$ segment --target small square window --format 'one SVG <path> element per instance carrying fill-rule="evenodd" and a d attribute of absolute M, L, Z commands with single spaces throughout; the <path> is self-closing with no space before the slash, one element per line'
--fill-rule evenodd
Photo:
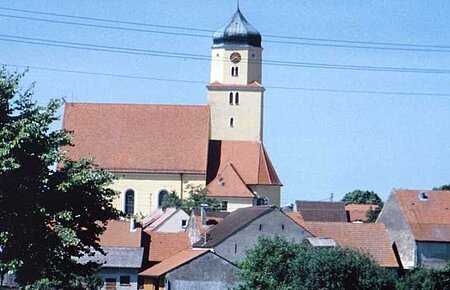
<path fill-rule="evenodd" d="M 181 222 L 181 224 L 183 228 L 187 226 L 187 220 L 183 219 Z"/>
<path fill-rule="evenodd" d="M 128 285 L 132 284 L 130 282 L 130 276 L 120 276 L 120 285 Z"/>

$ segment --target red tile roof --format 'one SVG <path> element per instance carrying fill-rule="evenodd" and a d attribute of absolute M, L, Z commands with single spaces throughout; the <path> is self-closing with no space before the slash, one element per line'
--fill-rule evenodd
<path fill-rule="evenodd" d="M 180 252 L 191 248 L 191 244 L 188 235 L 184 232 L 174 233 L 152 232 L 147 232 L 150 236 L 149 261 L 154 262 L 159 262 L 164 260 Z"/>
<path fill-rule="evenodd" d="M 228 164 L 232 164 L 234 168 L 245 183 L 247 185 L 282 185 L 262 143 L 250 141 L 210 141 L 208 161 L 207 183 L 211 182 Z"/>
<path fill-rule="evenodd" d="M 216 178 L 207 185 L 208 193 L 210 196 L 219 197 L 236 197 L 251 198 L 255 198 L 255 193 L 251 192 L 237 172 L 232 164 L 227 164 L 223 169 L 216 177 Z"/>
<path fill-rule="evenodd" d="M 106 230 L 100 237 L 100 245 L 103 247 L 141 247 L 141 228 L 137 228 L 133 231 L 130 231 L 130 222 L 126 221 L 113 220 L 108 222 L 106 226 Z"/>
<path fill-rule="evenodd" d="M 398 200 L 401 209 L 407 221 L 416 240 L 425 241 L 450 242 L 450 191 L 411 190 L 394 190 L 394 193 Z M 426 200 L 420 200 L 419 195 L 423 192 L 427 196 Z"/>
<path fill-rule="evenodd" d="M 373 210 L 377 208 L 378 206 L 374 204 L 349 204 L 345 206 L 345 209 L 348 213 L 350 223 L 351 222 L 359 221 L 366 222 L 367 222 L 367 213 L 369 210 Z"/>
<path fill-rule="evenodd" d="M 200 256 L 210 251 L 208 250 L 202 250 L 198 249 L 194 250 L 190 249 L 191 250 L 186 250 L 172 256 L 168 258 L 154 266 L 138 274 L 141 276 L 146 276 L 157 277 L 161 276 L 174 269 L 179 267 Z"/>
<path fill-rule="evenodd" d="M 64 148 L 69 150 L 69 157 L 75 160 L 88 157 L 94 157 L 96 163 L 105 169 L 115 172 L 173 173 L 182 173 L 205 174 L 206 168 L 209 132 L 209 108 L 204 106 L 147 105 L 126 104 L 66 103 L 64 112 L 63 129 L 73 131 L 73 140 L 75 147 Z"/>
<path fill-rule="evenodd" d="M 359 223 L 331 222 L 305 222 L 303 225 L 307 230 L 317 237 L 330 238 L 336 241 L 340 246 L 358 249 L 366 251 L 383 267 L 399 267 L 390 241 L 384 224 L 378 223 Z"/>

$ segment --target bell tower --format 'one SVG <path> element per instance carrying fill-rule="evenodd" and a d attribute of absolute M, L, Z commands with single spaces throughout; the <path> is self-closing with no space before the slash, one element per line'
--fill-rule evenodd
<path fill-rule="evenodd" d="M 228 25 L 214 33 L 212 50 L 210 83 L 208 87 L 208 102 L 211 112 L 211 125 L 210 140 L 263 141 L 263 94 L 265 89 L 262 85 L 262 57 L 261 36 L 259 32 L 249 24 L 238 8 Z"/>

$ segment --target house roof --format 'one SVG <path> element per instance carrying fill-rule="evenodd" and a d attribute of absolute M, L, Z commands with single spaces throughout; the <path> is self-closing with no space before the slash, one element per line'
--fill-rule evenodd
<path fill-rule="evenodd" d="M 203 239 L 194 244 L 194 247 L 199 247 L 208 248 L 213 247 L 219 244 L 230 236 L 237 232 L 246 226 L 254 220 L 275 210 L 279 210 L 274 206 L 254 206 L 252 207 L 240 208 L 232 212 L 218 224 L 211 228 L 206 234 L 207 236 L 206 243 Z"/>
<path fill-rule="evenodd" d="M 450 191 L 413 190 L 394 190 L 394 193 L 398 200 L 401 209 L 410 227 L 415 239 L 421 241 L 450 242 Z M 424 192 L 426 196 L 426 200 L 420 198 L 419 195 Z"/>
<path fill-rule="evenodd" d="M 100 245 L 103 247 L 119 247 L 126 248 L 141 247 L 141 239 L 142 231 L 139 227 L 132 231 L 130 231 L 130 222 L 126 221 L 116 220 L 112 220 L 107 223 L 105 232 L 100 236 Z"/>
<path fill-rule="evenodd" d="M 397 267 L 399 266 L 396 258 L 384 224 L 378 223 L 360 223 L 334 222 L 305 222 L 303 226 L 314 235 L 317 237 L 334 239 L 340 246 L 358 249 L 366 251 L 383 267 Z"/>
<path fill-rule="evenodd" d="M 141 276 L 147 276 L 158 277 L 183 265 L 198 257 L 202 256 L 204 254 L 209 252 L 209 250 L 195 249 L 197 250 L 189 249 L 191 250 L 186 250 L 178 253 L 151 267 L 138 274 Z"/>
<path fill-rule="evenodd" d="M 80 263 L 95 262 L 102 264 L 102 267 L 115 268 L 140 268 L 142 267 L 144 248 L 140 247 L 134 248 L 126 248 L 108 247 L 104 247 L 103 249 L 106 255 L 106 256 L 98 252 L 95 252 L 94 256 L 84 256 L 80 258 Z"/>
<path fill-rule="evenodd" d="M 275 185 L 280 186 L 282 185 L 263 145 L 261 142 L 247 141 L 228 141 L 212 140 L 209 144 L 207 179 L 208 185 L 228 164 L 232 164 L 235 169 L 246 185 Z"/>
<path fill-rule="evenodd" d="M 285 214 L 292 219 L 298 224 L 302 226 L 303 226 L 305 222 L 303 218 L 300 214 L 301 213 L 290 211 L 285 211 L 284 214 Z"/>
<path fill-rule="evenodd" d="M 189 237 L 185 232 L 174 233 L 152 232 L 150 234 L 150 240 L 149 255 L 148 260 L 154 262 L 159 262 L 164 260 L 180 252 L 191 248 L 191 243 Z"/>
<path fill-rule="evenodd" d="M 367 222 L 367 213 L 369 210 L 373 210 L 377 208 L 378 206 L 374 204 L 349 204 L 345 206 L 345 209 L 348 213 L 349 221 L 352 222 L 358 221 Z"/>
<path fill-rule="evenodd" d="M 231 163 L 228 163 L 222 170 L 216 177 L 216 178 L 207 185 L 208 193 L 210 196 L 219 197 L 228 197 L 251 198 L 255 198 L 255 194 L 249 189 Z"/>
<path fill-rule="evenodd" d="M 142 220 L 142 225 L 146 232 L 147 231 L 151 231 L 155 230 L 162 224 L 166 221 L 176 213 L 181 210 L 181 209 L 173 207 L 169 208 L 163 208 L 165 209 L 160 208 L 156 209 L 153 213 L 146 217 Z"/>
<path fill-rule="evenodd" d="M 311 237 L 307 237 L 306 239 L 312 246 L 317 247 L 336 247 L 337 245 L 336 241 L 330 238 L 325 238 Z"/>
<path fill-rule="evenodd" d="M 347 214 L 345 210 L 345 204 L 342 202 L 330 202 L 308 201 L 296 201 L 296 206 L 297 210 L 305 221 L 311 221 L 334 222 L 348 222 Z"/>
<path fill-rule="evenodd" d="M 66 103 L 64 113 L 63 128 L 73 132 L 73 142 L 75 146 L 63 148 L 68 151 L 68 157 L 75 160 L 92 157 L 96 163 L 105 169 L 115 172 L 156 173 L 179 173 L 206 174 L 206 168 L 209 132 L 209 106 L 121 104 Z"/>

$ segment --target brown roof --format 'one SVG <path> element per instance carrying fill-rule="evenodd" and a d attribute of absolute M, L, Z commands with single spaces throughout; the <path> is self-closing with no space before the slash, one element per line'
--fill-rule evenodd
<path fill-rule="evenodd" d="M 254 220 L 258 218 L 275 210 L 280 210 L 273 206 L 251 206 L 253 207 L 240 208 L 232 212 L 218 224 L 211 228 L 207 233 L 207 237 L 206 242 L 202 239 L 193 245 L 196 247 L 201 247 L 208 248 L 213 247 L 219 244 L 225 240 L 230 236 L 239 231 L 245 227 Z"/>
<path fill-rule="evenodd" d="M 345 210 L 345 203 L 341 202 L 331 202 L 309 201 L 296 201 L 297 210 L 305 221 L 331 222 L 348 222 L 347 214 Z"/>
<path fill-rule="evenodd" d="M 262 143 L 250 141 L 226 141 L 212 140 L 209 145 L 207 179 L 207 183 L 211 182 L 228 164 L 232 164 L 234 168 L 245 183 L 247 185 L 282 185 Z"/>
<path fill-rule="evenodd" d="M 168 258 L 154 266 L 138 274 L 141 276 L 147 276 L 158 277 L 165 274 L 170 271 L 181 266 L 194 259 L 210 251 L 201 249 L 195 250 L 189 249 L 191 250 L 186 250 L 178 253 Z"/>
<path fill-rule="evenodd" d="M 108 222 L 106 226 L 106 230 L 100 237 L 100 245 L 103 247 L 125 247 L 129 248 L 134 247 L 141 247 L 141 228 L 137 228 L 130 232 L 130 222 L 126 221 L 113 220 Z"/>
<path fill-rule="evenodd" d="M 368 252 L 382 267 L 397 267 L 399 266 L 386 230 L 384 224 L 378 223 L 359 223 L 331 222 L 305 222 L 304 225 L 307 230 L 317 237 L 330 238 L 336 241 L 340 246 L 358 249 L 361 249 Z"/>
<path fill-rule="evenodd" d="M 159 262 L 164 260 L 180 252 L 191 248 L 190 240 L 187 233 L 183 232 L 175 233 L 153 232 L 147 232 L 150 236 L 149 261 L 154 262 Z"/>
<path fill-rule="evenodd" d="M 254 198 L 255 194 L 249 190 L 249 189 L 237 172 L 232 164 L 227 164 L 223 170 L 217 175 L 215 179 L 210 182 L 207 186 L 208 192 L 210 196 L 219 197 L 235 197 Z"/>
<path fill-rule="evenodd" d="M 305 222 L 300 214 L 301 213 L 290 211 L 285 211 L 284 213 L 289 217 L 295 221 L 295 222 L 303 227 L 305 223 Z"/>
<path fill-rule="evenodd" d="M 209 108 L 205 106 L 144 105 L 131 104 L 66 103 L 64 112 L 63 129 L 73 131 L 73 140 L 75 147 L 64 148 L 69 150 L 69 158 L 76 160 L 89 157 L 95 158 L 95 162 L 105 169 L 116 172 L 172 173 L 183 173 L 206 174 L 206 167 L 209 131 Z"/>
<path fill-rule="evenodd" d="M 450 242 L 450 191 L 411 190 L 393 190 L 399 202 L 400 207 L 409 225 L 416 240 L 425 241 Z M 419 196 L 423 191 L 426 196 L 426 200 L 421 200 Z"/>
<path fill-rule="evenodd" d="M 345 209 L 348 213 L 350 223 L 351 222 L 358 221 L 367 222 L 367 213 L 369 210 L 373 210 L 377 208 L 378 206 L 374 204 L 349 204 L 345 206 Z"/>

